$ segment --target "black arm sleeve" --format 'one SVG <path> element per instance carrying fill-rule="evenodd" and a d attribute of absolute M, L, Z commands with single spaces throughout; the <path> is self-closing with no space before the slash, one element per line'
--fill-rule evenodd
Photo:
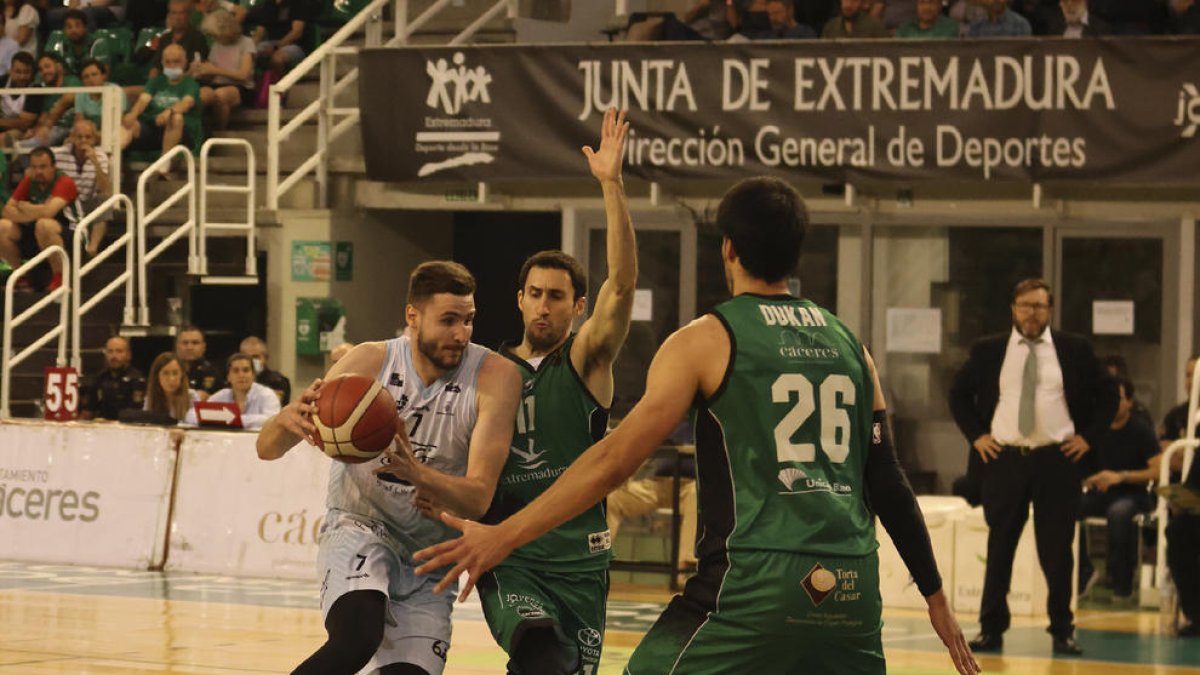
<path fill-rule="evenodd" d="M 876 411 L 874 415 L 873 432 L 865 470 L 866 493 L 868 506 L 878 517 L 892 540 L 922 595 L 927 597 L 942 589 L 942 581 L 933 552 L 928 530 L 913 491 L 899 464 L 884 411 Z"/>

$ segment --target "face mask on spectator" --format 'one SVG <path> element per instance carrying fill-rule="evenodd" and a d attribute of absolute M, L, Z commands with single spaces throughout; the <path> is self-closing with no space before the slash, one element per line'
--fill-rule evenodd
<path fill-rule="evenodd" d="M 263 363 L 261 359 L 255 358 L 252 361 L 253 370 L 256 375 L 262 372 L 263 368 Z"/>
<path fill-rule="evenodd" d="M 173 80 L 181 78 L 183 74 L 183 69 L 181 68 L 164 67 L 163 71 L 164 75 L 170 80 Z"/>

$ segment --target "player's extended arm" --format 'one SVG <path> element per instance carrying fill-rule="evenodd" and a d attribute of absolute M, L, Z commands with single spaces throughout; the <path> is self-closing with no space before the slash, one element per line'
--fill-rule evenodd
<path fill-rule="evenodd" d="M 516 366 L 506 358 L 493 354 L 485 359 L 478 374 L 477 395 L 477 417 L 470 441 L 467 468 L 463 477 L 445 474 L 413 460 L 407 434 L 397 434 L 397 453 L 388 452 L 392 461 L 407 464 L 406 477 L 417 487 L 420 494 L 438 504 L 440 508 L 467 518 L 480 518 L 490 506 L 498 479 L 508 456 L 522 388 L 522 379 Z"/>
<path fill-rule="evenodd" d="M 323 380 L 318 378 L 294 400 L 265 422 L 258 436 L 256 447 L 260 459 L 267 460 L 279 459 L 302 440 L 308 440 L 311 445 L 317 430 L 311 421 L 317 410 L 316 403 Z M 332 367 L 326 375 L 326 379 L 344 374 L 358 374 L 373 378 L 377 376 L 386 357 L 386 345 L 382 342 L 370 342 L 358 345 Z"/>
<path fill-rule="evenodd" d="M 865 472 L 867 499 L 891 538 L 927 603 L 931 624 L 946 647 L 959 673 L 969 675 L 980 672 L 945 596 L 925 521 L 907 478 L 899 465 L 886 420 L 886 402 L 873 360 L 864 348 L 864 355 L 874 383 L 874 421 Z"/>
<path fill-rule="evenodd" d="M 575 460 L 550 488 L 520 511 L 496 526 L 482 526 L 443 514 L 443 521 L 464 531 L 462 537 L 418 552 L 416 557 L 427 562 L 418 569 L 418 573 L 433 571 L 453 563 L 455 567 L 440 583 L 435 591 L 441 592 L 464 571 L 470 572 L 459 598 L 465 598 L 481 574 L 502 561 L 509 553 L 588 509 L 621 484 L 650 456 L 684 416 L 699 390 L 701 370 L 712 358 L 712 344 L 706 337 L 712 327 L 699 325 L 708 318 L 697 321 L 671 335 L 659 350 L 650 366 L 645 395 L 614 431 Z"/>
<path fill-rule="evenodd" d="M 610 109 L 605 113 L 599 150 L 594 152 L 589 146 L 583 149 L 591 171 L 602 186 L 607 220 L 607 251 L 608 277 L 601 286 L 591 316 L 582 326 L 571 355 L 573 366 L 587 381 L 592 394 L 603 401 L 611 399 L 611 366 L 628 334 L 638 273 L 637 245 L 622 179 L 622 164 L 629 125 L 625 120 L 625 113 Z M 603 381 L 592 381 L 601 377 Z"/>

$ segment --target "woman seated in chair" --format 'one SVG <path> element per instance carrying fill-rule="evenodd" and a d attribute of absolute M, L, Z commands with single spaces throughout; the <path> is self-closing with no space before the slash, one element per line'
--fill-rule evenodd
<path fill-rule="evenodd" d="M 73 108 L 75 121 L 87 119 L 93 122 L 98 130 L 102 130 L 102 94 L 64 94 L 47 115 L 49 124 L 56 124 L 61 117 Z M 129 109 L 129 103 L 124 91 L 117 85 L 108 81 L 110 70 L 107 65 L 94 59 L 87 59 L 81 63 L 80 76 L 85 87 L 112 87 L 120 101 L 120 111 L 123 116 Z M 133 137 L 131 129 L 121 125 L 121 147 L 125 148 L 129 145 Z"/>
<path fill-rule="evenodd" d="M 182 364 L 173 352 L 164 352 L 157 357 L 152 364 L 148 379 L 144 410 L 167 414 L 177 420 L 183 421 L 192 412 L 192 404 L 199 399 L 195 392 L 189 388 Z"/>
<path fill-rule="evenodd" d="M 248 107 L 254 104 L 255 95 L 254 82 L 254 60 L 256 49 L 253 40 L 242 34 L 240 24 L 234 15 L 220 8 L 206 15 L 200 29 L 213 40 L 207 60 L 193 63 L 189 73 L 201 83 L 200 98 L 203 111 L 211 113 L 213 122 L 212 129 L 223 130 L 228 127 L 231 111 L 239 107 Z"/>

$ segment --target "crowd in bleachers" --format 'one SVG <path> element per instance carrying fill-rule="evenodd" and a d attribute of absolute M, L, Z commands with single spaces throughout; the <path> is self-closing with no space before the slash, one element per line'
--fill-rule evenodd
<path fill-rule="evenodd" d="M 1119 35 L 1200 34 L 1200 9 L 1194 0 L 696 0 L 687 11 L 631 14 L 625 36 L 632 41 L 657 40 L 752 40 L 826 38 L 956 39 L 962 37 L 995 37 L 1054 36 L 1072 38 Z"/>

